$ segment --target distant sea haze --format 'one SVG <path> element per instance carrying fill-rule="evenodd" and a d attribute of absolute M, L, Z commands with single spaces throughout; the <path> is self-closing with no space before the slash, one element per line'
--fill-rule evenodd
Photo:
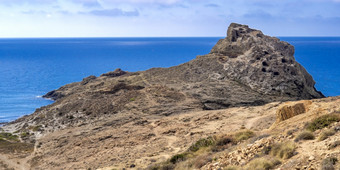
<path fill-rule="evenodd" d="M 119 68 L 128 71 L 136 71 L 145 70 L 154 67 L 168 67 L 177 65 L 193 59 L 198 55 L 206 55 L 221 37 L 212 37 L 210 38 L 86 38 L 30 39 L 0 39 L 0 122 L 5 122 L 13 120 L 23 115 L 33 113 L 35 109 L 52 103 L 52 101 L 41 98 L 42 95 L 63 85 L 73 82 L 80 81 L 85 77 L 92 75 L 98 76 L 103 73 Z M 295 57 L 298 62 L 303 65 L 312 76 L 317 83 L 316 88 L 321 91 L 327 96 L 333 96 L 340 95 L 340 37 L 281 37 L 280 39 L 288 42 L 295 46 Z"/>

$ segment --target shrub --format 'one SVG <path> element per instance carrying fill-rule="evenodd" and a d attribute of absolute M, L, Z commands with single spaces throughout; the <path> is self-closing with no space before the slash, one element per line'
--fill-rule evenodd
<path fill-rule="evenodd" d="M 211 146 L 215 144 L 216 143 L 216 139 L 213 137 L 207 137 L 209 138 L 204 138 L 199 140 L 192 145 L 190 146 L 188 150 L 194 152 L 198 151 L 200 148 L 205 147 Z"/>
<path fill-rule="evenodd" d="M 255 133 L 253 131 L 249 130 L 244 130 L 239 132 L 238 132 L 235 134 L 234 135 L 235 142 L 238 142 L 243 141 L 255 136 Z"/>
<path fill-rule="evenodd" d="M 223 136 L 219 138 L 218 138 L 216 142 L 217 147 L 218 146 L 222 146 L 227 145 L 234 142 L 234 139 L 230 136 Z"/>
<path fill-rule="evenodd" d="M 330 136 L 332 136 L 336 133 L 333 129 L 331 130 L 327 130 L 321 133 L 318 139 L 320 141 L 322 141 L 326 139 Z"/>
<path fill-rule="evenodd" d="M 29 136 L 31 135 L 27 132 L 23 132 L 20 134 L 21 138 L 24 138 Z"/>
<path fill-rule="evenodd" d="M 294 156 L 294 154 L 296 147 L 294 143 L 290 142 L 286 142 L 282 143 L 279 143 L 272 145 L 270 150 L 270 154 L 279 158 L 285 159 L 289 159 L 290 157 Z"/>
<path fill-rule="evenodd" d="M 329 158 L 325 158 L 322 162 L 322 164 L 321 169 L 324 170 L 334 170 L 334 166 L 338 160 L 336 159 L 338 158 L 332 157 L 327 157 Z"/>
<path fill-rule="evenodd" d="M 170 162 L 173 164 L 175 164 L 182 161 L 186 160 L 187 154 L 188 153 L 181 153 L 183 154 L 178 154 L 171 157 Z"/>
<path fill-rule="evenodd" d="M 37 131 L 41 131 L 42 125 L 37 125 L 39 126 L 34 126 L 32 129 L 32 131 L 36 132 Z"/>
<path fill-rule="evenodd" d="M 14 135 L 10 133 L 9 133 L 4 132 L 0 133 L 0 139 L 10 140 L 14 141 L 18 141 L 18 136 L 16 135 Z"/>
<path fill-rule="evenodd" d="M 248 163 L 245 169 L 254 170 L 267 170 L 272 169 L 277 165 L 281 163 L 277 160 L 269 160 L 265 158 L 258 158 L 256 159 L 255 159 Z"/>
<path fill-rule="evenodd" d="M 326 115 L 319 117 L 315 119 L 310 123 L 308 123 L 306 129 L 312 131 L 313 131 L 327 127 L 334 122 L 336 122 L 340 121 L 340 119 L 339 115 L 335 114 L 330 114 Z"/>
<path fill-rule="evenodd" d="M 316 138 L 314 136 L 313 133 L 307 131 L 303 131 L 305 132 L 301 132 L 295 139 L 295 142 L 302 140 L 312 140 Z"/>
<path fill-rule="evenodd" d="M 218 152 L 224 150 L 230 146 L 231 145 L 235 143 L 233 137 L 231 136 L 220 136 L 222 137 L 217 137 L 217 138 L 215 143 L 216 144 L 211 147 L 211 151 L 216 152 Z"/>

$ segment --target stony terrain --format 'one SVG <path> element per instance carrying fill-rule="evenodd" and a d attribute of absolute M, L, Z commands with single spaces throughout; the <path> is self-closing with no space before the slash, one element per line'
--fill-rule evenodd
<path fill-rule="evenodd" d="M 30 169 L 98 169 L 145 168 L 155 166 L 167 161 L 175 155 L 186 151 L 195 141 L 212 136 L 227 134 L 243 129 L 251 129 L 255 136 L 265 134 L 270 137 L 255 141 L 269 145 L 283 138 L 291 139 L 294 133 L 289 136 L 280 136 L 286 129 L 302 127 L 303 121 L 310 121 L 313 116 L 305 117 L 293 123 L 285 123 L 294 120 L 301 115 L 315 115 L 326 114 L 326 112 L 316 112 L 314 108 L 323 108 L 340 106 L 338 98 L 311 100 L 306 103 L 290 106 L 281 102 L 320 98 L 325 97 L 314 88 L 315 81 L 300 64 L 294 60 L 294 47 L 273 37 L 266 36 L 260 31 L 251 29 L 247 26 L 232 23 L 228 29 L 227 37 L 219 41 L 213 48 L 210 53 L 178 66 L 167 68 L 154 68 L 146 71 L 136 72 L 128 72 L 118 69 L 112 72 L 103 74 L 99 77 L 89 76 L 82 81 L 66 85 L 48 93 L 44 97 L 54 99 L 55 103 L 38 109 L 32 114 L 21 118 L 2 127 L 3 133 L 9 133 L 17 137 L 5 137 L 1 140 L 21 146 L 26 146 L 16 155 L 0 151 L 0 167 Z M 241 140 L 229 147 L 224 146 L 216 151 L 215 160 L 207 159 L 206 165 L 201 162 L 203 168 L 212 169 L 223 164 L 228 160 L 241 155 L 228 156 L 227 152 L 237 151 L 237 147 L 246 147 L 245 141 Z M 177 168 L 194 169 L 188 162 L 193 159 L 184 159 Z M 241 158 L 235 166 L 245 166 L 254 157 Z M 204 154 L 210 153 L 208 145 Z M 285 159 L 279 166 L 286 166 Z M 199 155 L 195 152 L 193 158 Z M 173 167 L 177 167 L 176 162 Z"/>

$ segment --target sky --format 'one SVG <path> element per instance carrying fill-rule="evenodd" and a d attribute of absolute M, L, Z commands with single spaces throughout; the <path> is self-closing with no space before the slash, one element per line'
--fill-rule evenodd
<path fill-rule="evenodd" d="M 262 30 L 266 34 L 274 36 L 340 36 L 340 0 L 0 0 L 0 37 L 4 38 L 11 37 L 224 37 L 229 24 L 233 22 L 248 25 L 253 28 Z"/>

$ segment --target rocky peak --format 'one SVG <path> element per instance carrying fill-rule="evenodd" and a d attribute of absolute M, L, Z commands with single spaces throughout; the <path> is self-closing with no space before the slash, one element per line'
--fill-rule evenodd
<path fill-rule="evenodd" d="M 262 34 L 262 32 L 257 30 L 251 29 L 246 25 L 243 25 L 235 23 L 231 23 L 228 29 L 227 33 L 227 37 L 228 41 L 232 42 L 236 42 L 236 41 L 238 38 L 244 36 L 242 35 L 250 34 L 248 33 L 255 31 L 260 33 L 258 34 Z"/>
<path fill-rule="evenodd" d="M 219 41 L 213 48 L 209 55 L 218 56 L 223 64 L 228 78 L 242 83 L 248 86 L 252 89 L 264 94 L 292 96 L 304 98 L 306 99 L 323 97 L 323 95 L 314 89 L 315 82 L 311 76 L 300 64 L 295 61 L 294 54 L 294 47 L 287 42 L 281 41 L 277 38 L 264 35 L 261 31 L 249 28 L 247 25 L 243 25 L 232 23 L 228 29 L 226 38 Z"/>
<path fill-rule="evenodd" d="M 117 69 L 111 72 L 105 73 L 100 76 L 114 77 L 118 77 L 127 73 L 128 72 L 124 71 L 119 68 L 117 68 Z"/>

